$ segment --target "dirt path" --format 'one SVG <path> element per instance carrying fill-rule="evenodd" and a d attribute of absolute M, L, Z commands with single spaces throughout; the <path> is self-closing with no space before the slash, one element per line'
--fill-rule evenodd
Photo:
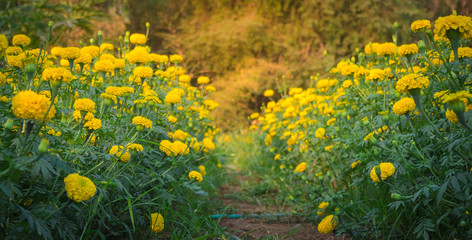
<path fill-rule="evenodd" d="M 346 239 L 342 237 L 335 238 L 334 235 L 328 235 L 320 234 L 313 223 L 305 222 L 301 219 L 290 215 L 290 209 L 286 207 L 275 206 L 252 203 L 234 197 L 242 195 L 242 185 L 244 181 L 249 181 L 241 174 L 236 174 L 233 181 L 228 184 L 222 185 L 220 189 L 220 199 L 223 204 L 227 214 L 237 214 L 242 215 L 242 218 L 232 218 L 224 217 L 219 220 L 220 226 L 226 227 L 226 232 L 234 237 L 231 239 L 290 239 L 299 240 L 332 239 Z"/>

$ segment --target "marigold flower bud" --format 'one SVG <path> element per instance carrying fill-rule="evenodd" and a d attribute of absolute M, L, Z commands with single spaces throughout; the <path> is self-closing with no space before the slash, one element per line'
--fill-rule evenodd
<path fill-rule="evenodd" d="M 7 131 L 10 131 L 13 127 L 13 123 L 14 123 L 12 119 L 8 119 L 4 125 L 4 129 Z"/>
<path fill-rule="evenodd" d="M 402 196 L 401 195 L 396 193 L 392 193 L 391 196 L 391 198 L 397 200 L 401 200 L 402 198 Z"/>
<path fill-rule="evenodd" d="M 49 141 L 47 139 L 43 138 L 40 143 L 38 147 L 38 151 L 41 153 L 46 153 L 48 151 Z"/>
<path fill-rule="evenodd" d="M 49 27 L 52 27 L 54 23 L 53 21 L 49 21 L 48 24 Z"/>
<path fill-rule="evenodd" d="M 424 53 L 426 49 L 426 46 L 424 41 L 423 40 L 419 40 L 417 46 L 418 44 L 418 49 L 420 53 Z"/>

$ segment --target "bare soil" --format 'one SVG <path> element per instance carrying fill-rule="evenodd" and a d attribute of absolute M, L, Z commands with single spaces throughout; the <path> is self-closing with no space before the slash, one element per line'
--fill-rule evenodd
<path fill-rule="evenodd" d="M 317 230 L 317 226 L 311 222 L 307 222 L 302 219 L 287 215 L 282 216 L 272 215 L 268 216 L 264 214 L 290 213 L 290 209 L 285 207 L 266 205 L 251 203 L 231 197 L 241 192 L 241 184 L 244 179 L 236 175 L 236 179 L 228 185 L 221 186 L 220 191 L 220 199 L 223 204 L 225 209 L 228 209 L 228 213 L 242 214 L 243 218 L 232 219 L 228 218 L 222 218 L 218 220 L 220 225 L 226 228 L 226 232 L 231 235 L 235 239 L 280 239 L 306 240 L 329 239 L 335 239 L 339 240 L 348 238 L 344 236 L 337 237 L 333 234 L 320 234 Z M 246 216 L 254 216 L 254 214 L 259 215 L 263 214 L 265 217 L 255 218 Z"/>

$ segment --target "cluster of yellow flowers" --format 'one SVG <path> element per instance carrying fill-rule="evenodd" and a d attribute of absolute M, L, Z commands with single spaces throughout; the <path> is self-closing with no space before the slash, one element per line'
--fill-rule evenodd
<path fill-rule="evenodd" d="M 272 164 L 277 164 L 283 173 L 299 177 L 308 183 L 321 176 L 311 174 L 315 168 L 324 171 L 333 167 L 323 161 L 332 161 L 339 165 L 345 164 L 344 174 L 357 174 L 371 161 L 357 158 L 347 160 L 335 158 L 341 157 L 337 151 L 347 149 L 342 143 L 346 129 L 354 129 L 351 137 L 362 148 L 368 146 L 373 155 L 379 155 L 376 146 L 385 144 L 385 139 L 393 139 L 400 132 L 405 131 L 402 119 L 408 120 L 409 127 L 414 128 L 414 122 L 424 118 L 430 123 L 428 115 L 438 118 L 446 118 L 451 122 L 466 125 L 463 113 L 472 110 L 470 86 L 470 79 L 463 76 L 466 70 L 463 66 L 446 78 L 440 78 L 431 72 L 445 71 L 456 61 L 463 65 L 472 59 L 472 48 L 464 46 L 457 47 L 458 54 L 454 54 L 454 36 L 472 40 L 472 20 L 469 16 L 451 16 L 437 19 L 434 25 L 434 37 L 429 33 L 432 25 L 429 20 L 419 20 L 411 23 L 411 30 L 428 38 L 428 48 L 423 40 L 417 43 L 398 45 L 398 42 L 372 43 L 365 45 L 364 52 L 350 59 L 341 61 L 328 71 L 333 75 L 325 78 L 312 77 L 314 87 L 304 89 L 300 88 L 278 89 L 281 99 L 273 101 L 274 92 L 271 88 L 262 93 L 269 99 L 260 112 L 253 113 L 248 117 L 253 120 L 250 129 L 262 132 L 263 136 L 260 140 L 265 152 L 274 158 Z M 364 179 L 380 182 L 395 174 L 395 166 L 397 162 L 380 162 L 370 170 L 370 175 L 363 174 Z M 319 223 L 318 230 L 322 233 L 330 233 L 340 221 L 334 215 L 330 215 Z M 324 201 L 318 208 L 318 216 L 325 216 L 328 203 Z M 330 177 L 335 189 L 337 180 Z M 446 130 L 438 128 L 438 132 Z M 429 96 L 434 94 L 434 100 Z"/>
<path fill-rule="evenodd" d="M 384 180 L 395 173 L 395 168 L 393 164 L 389 162 L 384 162 L 386 163 L 381 163 L 378 165 L 372 168 L 370 175 L 371 179 L 375 182 L 380 182 L 380 181 L 378 177 L 379 175 L 383 181 Z M 380 175 L 377 173 L 380 172 Z"/>
<path fill-rule="evenodd" d="M 176 178 L 184 178 L 188 181 L 200 182 L 207 173 L 205 166 L 193 161 L 198 156 L 215 150 L 214 137 L 219 131 L 214 124 L 211 112 L 219 105 L 208 97 L 217 89 L 210 85 L 210 78 L 206 76 L 195 76 L 187 72 L 180 64 L 183 60 L 182 56 L 176 54 L 169 56 L 150 53 L 146 35 L 136 33 L 131 35 L 127 34 L 122 46 L 115 48 L 111 43 L 102 43 L 81 47 L 63 47 L 55 46 L 49 49 L 30 48 L 31 40 L 27 35 L 14 35 L 10 46 L 7 38 L 0 33 L 0 54 L 6 58 L 0 74 L 0 93 L 8 95 L 0 95 L 0 111 L 11 102 L 11 112 L 6 113 L 7 117 L 13 118 L 13 126 L 7 126 L 20 134 L 28 132 L 22 141 L 37 143 L 30 139 L 34 134 L 29 135 L 32 128 L 37 128 L 37 134 L 44 138 L 42 142 L 49 143 L 48 139 L 58 138 L 50 144 L 56 144 L 54 152 L 72 163 L 76 171 L 86 169 L 86 175 L 92 172 L 106 175 L 105 167 L 95 168 L 90 165 L 103 163 L 82 162 L 70 156 L 79 154 L 76 149 L 85 150 L 95 156 L 103 156 L 93 151 L 105 151 L 113 160 L 113 165 L 127 163 L 121 170 L 126 171 L 128 166 L 132 166 L 135 156 L 140 156 L 151 143 L 159 146 L 160 152 L 151 152 L 166 158 L 169 162 L 175 160 L 166 156 L 184 158 L 187 163 L 185 167 L 199 171 L 191 171 L 188 175 L 181 173 Z M 74 172 L 64 178 L 65 188 L 68 198 L 77 202 L 86 201 L 94 197 L 97 189 L 94 182 L 102 184 L 104 179 L 93 180 Z M 158 213 L 152 213 L 150 217 L 151 221 L 151 230 L 157 233 L 164 229 L 164 217 Z M 42 144 L 39 150 L 43 154 L 48 152 L 48 145 Z M 68 152 L 62 150 L 60 144 L 66 144 L 67 148 L 74 149 Z M 158 131 L 170 131 L 169 135 L 158 135 Z M 196 85 L 190 80 L 198 77 Z M 26 76 L 28 82 L 21 82 Z"/>

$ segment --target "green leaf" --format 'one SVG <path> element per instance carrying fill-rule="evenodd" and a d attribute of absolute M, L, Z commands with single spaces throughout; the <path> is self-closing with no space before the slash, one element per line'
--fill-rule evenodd
<path fill-rule="evenodd" d="M 447 180 L 441 187 L 438 192 L 436 199 L 436 206 L 439 206 L 440 202 L 443 198 L 443 196 L 445 192 L 447 189 L 449 182 L 449 180 Z"/>

